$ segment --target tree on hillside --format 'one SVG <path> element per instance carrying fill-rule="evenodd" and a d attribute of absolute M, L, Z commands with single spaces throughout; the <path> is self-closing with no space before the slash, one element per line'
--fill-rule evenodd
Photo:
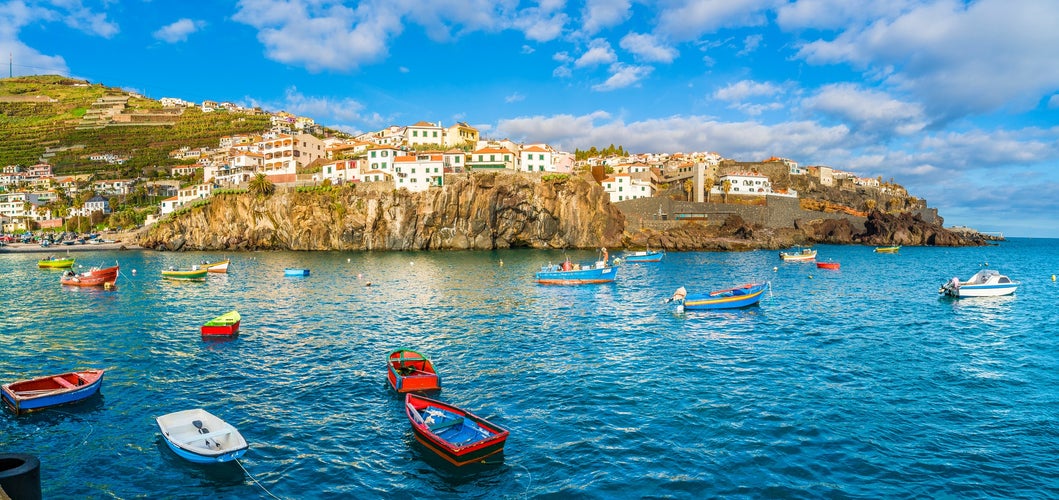
<path fill-rule="evenodd" d="M 726 180 L 722 182 L 722 186 L 721 186 L 723 194 L 723 199 L 724 203 L 727 203 L 728 195 L 730 191 L 732 186 L 731 181 L 726 179 Z"/>
<path fill-rule="evenodd" d="M 250 180 L 248 187 L 249 192 L 256 195 L 271 196 L 275 191 L 275 186 L 273 182 L 269 180 L 267 176 L 262 173 L 258 173 L 254 178 Z"/>
<path fill-rule="evenodd" d="M 687 193 L 687 201 L 692 201 L 691 196 L 692 192 L 694 189 L 694 182 L 690 179 L 684 181 L 683 186 L 684 191 Z"/>

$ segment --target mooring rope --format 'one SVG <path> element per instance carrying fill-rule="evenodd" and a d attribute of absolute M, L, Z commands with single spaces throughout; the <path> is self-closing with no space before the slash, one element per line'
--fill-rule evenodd
<path fill-rule="evenodd" d="M 279 500 L 281 499 L 272 493 L 259 482 L 243 465 L 238 459 L 234 460 L 245 473 L 267 494 L 272 498 Z"/>

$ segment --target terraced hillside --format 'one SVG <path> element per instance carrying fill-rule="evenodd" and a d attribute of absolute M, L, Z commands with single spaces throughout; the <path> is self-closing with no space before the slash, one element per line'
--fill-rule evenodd
<path fill-rule="evenodd" d="M 122 90 L 59 76 L 26 76 L 0 80 L 0 165 L 32 165 L 45 158 L 52 165 L 56 174 L 104 173 L 116 176 L 139 175 L 146 167 L 173 165 L 181 162 L 168 158 L 168 152 L 182 147 L 216 147 L 221 136 L 265 131 L 270 127 L 268 115 L 220 112 L 204 113 L 197 108 L 163 109 L 158 101 L 134 96 Z M 108 154 L 128 158 L 122 166 L 88 159 L 95 154 Z"/>

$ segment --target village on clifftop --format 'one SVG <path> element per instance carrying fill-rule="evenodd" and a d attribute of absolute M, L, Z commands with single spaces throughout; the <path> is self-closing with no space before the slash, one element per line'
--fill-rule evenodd
<path fill-rule="evenodd" d="M 842 183 L 885 193 L 894 185 L 824 166 L 801 167 L 796 161 L 775 157 L 752 163 L 737 162 L 712 152 L 631 154 L 612 147 L 603 151 L 574 152 L 560 151 L 546 144 L 522 144 L 507 140 L 483 140 L 477 129 L 461 121 L 449 126 L 423 121 L 408 126 L 395 126 L 350 137 L 331 136 L 323 139 L 324 129 L 308 118 L 280 112 L 270 114 L 271 129 L 260 133 L 221 137 L 215 148 L 184 147 L 171 152 L 169 157 L 189 163 L 170 167 L 168 179 L 98 179 L 86 174 L 56 177 L 46 157 L 33 166 L 6 165 L 0 178 L 0 216 L 5 234 L 61 228 L 66 218 L 79 216 L 101 221 L 111 213 L 111 198 L 128 196 L 139 186 L 162 199 L 158 207 L 147 214 L 146 226 L 184 206 L 212 195 L 215 190 L 244 188 L 255 176 L 263 175 L 276 186 L 360 183 L 390 183 L 395 188 L 416 192 L 445 186 L 445 175 L 472 172 L 515 172 L 540 175 L 590 172 L 614 203 L 653 196 L 674 185 L 687 192 L 689 200 L 702 201 L 703 195 L 748 195 L 799 198 L 794 188 L 773 189 L 773 181 L 756 166 L 779 166 L 790 176 L 813 176 L 824 187 Z M 197 104 L 169 97 L 160 99 L 163 107 L 198 107 L 204 112 L 216 111 L 259 113 L 233 104 L 208 101 Z M 70 196 L 91 191 L 83 203 L 65 210 L 52 210 L 52 203 L 62 196 Z M 127 159 L 113 153 L 92 152 L 88 159 L 118 165 Z"/>

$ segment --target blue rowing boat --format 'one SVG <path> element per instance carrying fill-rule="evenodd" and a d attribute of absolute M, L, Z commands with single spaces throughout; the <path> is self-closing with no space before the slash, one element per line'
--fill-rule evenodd
<path fill-rule="evenodd" d="M 310 273 L 310 269 L 298 268 L 287 268 L 283 271 L 285 276 L 308 276 Z"/>
<path fill-rule="evenodd" d="M 238 459 L 248 450 L 248 444 L 236 428 L 203 409 L 190 409 L 167 414 L 156 418 L 156 422 L 169 448 L 180 457 L 195 463 L 206 464 L 227 462 Z"/>
<path fill-rule="evenodd" d="M 623 259 L 626 263 L 661 262 L 665 252 L 658 251 L 645 250 L 643 251 L 628 252 L 623 255 Z"/>
<path fill-rule="evenodd" d="M 707 310 L 740 308 L 755 305 L 760 301 L 764 292 L 769 286 L 768 282 L 752 283 L 729 289 L 721 290 L 700 294 L 687 294 L 683 286 L 678 290 L 670 300 L 677 303 L 678 310 Z"/>

